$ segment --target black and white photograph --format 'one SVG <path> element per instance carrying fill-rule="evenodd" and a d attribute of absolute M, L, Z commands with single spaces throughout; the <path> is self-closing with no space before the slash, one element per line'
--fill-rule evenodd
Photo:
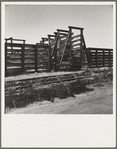
<path fill-rule="evenodd" d="M 3 121 L 5 124 L 3 130 L 7 129 L 9 133 L 13 134 L 11 138 L 16 138 L 20 141 L 13 142 L 13 139 L 5 143 L 7 136 L 3 133 L 4 147 L 16 147 L 16 143 L 20 147 L 101 147 L 114 147 L 115 143 L 115 106 L 115 81 L 114 74 L 116 65 L 115 62 L 116 51 L 115 28 L 115 2 L 50 2 L 2 2 L 2 65 L 2 109 Z M 30 137 L 26 141 L 15 134 L 14 127 L 20 133 L 19 127 L 21 128 L 21 132 L 30 130 L 32 135 L 32 136 L 28 136 L 29 132 L 21 135 Z M 38 139 L 31 139 L 34 133 L 38 127 L 37 135 L 41 141 L 38 142 Z M 98 134 L 96 140 L 92 142 L 93 134 Z M 46 129 L 50 127 L 52 130 L 46 134 Z M 89 133 L 90 138 L 86 139 L 85 133 Z M 62 126 L 62 123 L 64 125 L 63 129 L 54 129 Z M 60 142 L 55 139 L 60 137 Z M 91 135 L 89 130 L 92 126 Z M 81 141 L 75 141 L 80 138 Z M 40 128 L 36 125 L 39 123 Z M 70 131 L 69 135 L 67 135 L 68 131 Z M 79 128 L 77 129 L 77 122 Z M 86 131 L 82 129 L 85 127 Z M 100 137 L 104 138 L 102 141 Z M 13 122 L 12 119 L 16 119 Z M 34 123 L 35 120 L 37 124 Z M 51 136 L 51 131 L 53 132 Z"/>

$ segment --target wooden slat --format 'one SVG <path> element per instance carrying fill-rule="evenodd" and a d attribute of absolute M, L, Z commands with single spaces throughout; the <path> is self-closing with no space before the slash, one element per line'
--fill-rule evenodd
<path fill-rule="evenodd" d="M 7 58 L 7 62 L 12 63 L 21 63 L 21 60 L 8 59 Z"/>
<path fill-rule="evenodd" d="M 71 51 L 72 54 L 80 54 L 81 53 L 80 50 L 74 50 L 76 51 Z"/>
<path fill-rule="evenodd" d="M 7 53 L 7 57 L 12 57 L 10 56 L 17 57 L 21 57 L 21 53 Z"/>
<path fill-rule="evenodd" d="M 96 59 L 96 55 L 91 55 L 92 60 L 93 59 Z"/>
<path fill-rule="evenodd" d="M 55 45 L 55 40 L 51 40 L 50 43 L 51 44 L 53 44 L 54 43 Z"/>
<path fill-rule="evenodd" d="M 66 38 L 65 40 L 61 40 L 60 43 L 61 44 L 65 43 L 66 42 Z"/>
<path fill-rule="evenodd" d="M 46 50 L 46 48 L 37 48 L 38 51 L 42 51 Z"/>
<path fill-rule="evenodd" d="M 82 48 L 79 47 L 74 48 L 70 49 L 73 51 L 76 50 L 80 50 Z"/>
<path fill-rule="evenodd" d="M 16 53 L 20 52 L 21 54 L 21 49 L 7 49 L 7 53 Z"/>
<path fill-rule="evenodd" d="M 7 65 L 8 67 L 11 66 L 21 66 L 21 63 L 9 63 L 8 61 Z"/>
<path fill-rule="evenodd" d="M 45 40 L 43 41 L 48 41 L 48 38 L 41 38 Z"/>
<path fill-rule="evenodd" d="M 22 44 L 18 44 L 14 43 L 13 44 L 9 43 L 7 43 L 7 46 L 10 47 L 20 47 L 21 49 Z"/>
<path fill-rule="evenodd" d="M 71 41 L 71 45 L 72 44 L 76 42 L 80 42 L 81 40 L 82 39 L 79 39 Z"/>
<path fill-rule="evenodd" d="M 51 39 L 50 44 L 52 44 L 54 43 L 55 45 L 55 39 L 53 40 L 52 41 Z"/>
<path fill-rule="evenodd" d="M 26 55 L 25 54 L 24 59 L 34 59 L 36 57 L 33 55 Z"/>
<path fill-rule="evenodd" d="M 25 59 L 24 62 L 24 64 L 34 64 L 35 62 L 35 60 L 32 61 L 32 60 Z"/>
<path fill-rule="evenodd" d="M 41 61 L 39 62 L 44 61 L 48 61 L 48 57 L 39 57 L 38 56 L 37 61 Z"/>
<path fill-rule="evenodd" d="M 63 35 L 65 36 L 60 36 L 61 39 L 63 39 L 67 37 L 69 35 Z"/>
<path fill-rule="evenodd" d="M 7 55 L 7 59 L 21 59 L 21 56 L 15 56 L 9 55 L 11 56 Z"/>
<path fill-rule="evenodd" d="M 53 48 L 55 44 L 56 43 L 52 43 L 51 45 L 50 43 L 51 48 Z"/>
<path fill-rule="evenodd" d="M 38 60 L 38 65 L 44 64 L 42 65 L 48 65 L 48 61 L 46 62 L 39 62 Z"/>
<path fill-rule="evenodd" d="M 75 44 L 71 46 L 73 47 L 80 46 L 80 42 L 79 44 Z"/>
<path fill-rule="evenodd" d="M 25 72 L 27 73 L 31 73 L 35 72 L 35 68 L 25 68 Z"/>
<path fill-rule="evenodd" d="M 55 46 L 54 43 L 51 47 L 52 51 L 53 50 Z"/>
<path fill-rule="evenodd" d="M 66 33 L 70 32 L 67 30 L 57 29 L 57 31 L 62 32 L 68 32 Z"/>
<path fill-rule="evenodd" d="M 81 37 L 81 33 L 80 35 L 72 36 L 71 39 L 72 40 L 76 38 L 77 38 Z"/>
<path fill-rule="evenodd" d="M 35 65 L 33 65 L 25 64 L 24 67 L 27 68 L 35 68 Z"/>
<path fill-rule="evenodd" d="M 35 49 L 24 49 L 24 52 L 35 52 Z"/>
<path fill-rule="evenodd" d="M 48 53 L 48 49 L 46 50 L 41 50 L 39 51 L 38 49 L 37 54 L 42 53 Z"/>
<path fill-rule="evenodd" d="M 104 59 L 103 55 L 97 57 L 100 59 Z"/>
<path fill-rule="evenodd" d="M 40 66 L 42 65 L 38 65 L 38 69 L 48 69 L 48 66 L 46 65 Z"/>
<path fill-rule="evenodd" d="M 62 33 L 59 32 L 59 35 L 68 36 L 68 34 Z M 56 31 L 55 33 L 57 33 Z"/>
<path fill-rule="evenodd" d="M 43 54 L 48 55 L 48 51 L 38 51 L 37 54 L 40 55 L 45 55 Z"/>
<path fill-rule="evenodd" d="M 35 53 L 35 50 L 30 50 L 32 49 L 28 50 L 30 49 L 25 49 L 24 52 L 33 53 Z"/>
<path fill-rule="evenodd" d="M 99 48 L 89 47 L 90 50 L 102 50 L 113 51 L 113 49 L 101 48 Z"/>
<path fill-rule="evenodd" d="M 21 69 L 21 66 L 10 66 L 12 67 L 7 67 L 7 70 L 12 70 Z"/>
<path fill-rule="evenodd" d="M 112 56 L 106 55 L 104 56 L 106 60 L 108 58 L 109 59 L 110 57 L 110 59 L 114 57 Z"/>
<path fill-rule="evenodd" d="M 48 63 L 48 60 L 41 60 L 39 58 L 37 62 L 40 63 L 44 63 L 42 62 Z"/>
<path fill-rule="evenodd" d="M 77 54 L 72 57 L 74 58 L 80 58 L 81 56 L 81 54 Z"/>
<path fill-rule="evenodd" d="M 84 28 L 71 26 L 67 26 L 72 29 L 84 30 Z"/>
<path fill-rule="evenodd" d="M 110 54 L 108 53 L 104 53 L 105 56 Z"/>
<path fill-rule="evenodd" d="M 7 43 L 8 45 L 6 46 L 11 47 L 22 47 L 22 43 Z M 37 45 L 33 44 L 25 44 L 25 47 L 35 47 Z"/>
<path fill-rule="evenodd" d="M 24 52 L 24 55 L 34 55 L 34 52 L 30 52 L 26 51 L 28 52 Z"/>
<path fill-rule="evenodd" d="M 41 57 L 48 57 L 48 54 L 38 54 L 37 56 L 38 58 Z"/>

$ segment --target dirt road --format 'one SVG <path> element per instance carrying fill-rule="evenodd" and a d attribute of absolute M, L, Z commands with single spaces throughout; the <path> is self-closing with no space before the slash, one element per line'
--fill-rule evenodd
<path fill-rule="evenodd" d="M 61 99 L 55 98 L 54 102 L 53 103 L 49 101 L 37 102 L 34 103 L 27 106 L 27 107 L 12 109 L 7 111 L 8 114 L 112 114 L 113 112 L 113 90 L 112 83 L 104 83 L 100 84 L 94 84 L 87 87 L 89 87 L 94 89 L 93 91 L 89 91 L 85 93 L 75 95 L 74 97 L 69 97 L 65 99 Z"/>

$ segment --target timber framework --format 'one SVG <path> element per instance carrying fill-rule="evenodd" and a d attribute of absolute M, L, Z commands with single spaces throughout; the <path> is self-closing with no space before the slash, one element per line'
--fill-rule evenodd
<path fill-rule="evenodd" d="M 5 39 L 5 76 L 24 74 L 25 73 L 38 72 L 65 71 L 72 71 L 76 70 L 77 71 L 82 69 L 80 68 L 89 67 L 90 68 L 95 67 L 93 68 L 100 67 L 112 67 L 113 63 L 113 49 L 95 48 L 87 48 L 86 45 L 83 32 L 84 28 L 71 26 L 68 26 L 68 30 L 58 29 L 52 35 L 48 34 L 47 37 L 42 37 L 40 42 L 35 44 L 26 44 L 25 41 L 26 40 L 9 38 Z"/>

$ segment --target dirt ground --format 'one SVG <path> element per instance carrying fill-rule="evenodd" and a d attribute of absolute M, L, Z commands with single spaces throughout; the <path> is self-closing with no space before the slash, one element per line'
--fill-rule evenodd
<path fill-rule="evenodd" d="M 48 101 L 36 102 L 27 106 L 22 108 L 6 109 L 6 113 L 9 114 L 112 114 L 113 112 L 113 87 L 112 82 L 104 82 L 102 83 L 98 83 L 87 86 L 90 88 L 92 88 L 95 90 L 84 92 L 86 93 L 77 94 L 76 93 L 74 97 L 69 97 L 65 99 L 61 99 L 55 98 L 53 102 Z"/>

